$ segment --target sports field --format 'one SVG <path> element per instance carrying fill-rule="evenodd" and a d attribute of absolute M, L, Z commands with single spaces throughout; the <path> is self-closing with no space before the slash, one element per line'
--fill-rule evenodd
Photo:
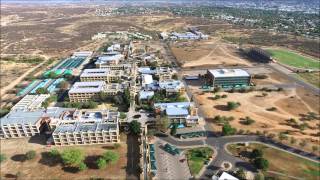
<path fill-rule="evenodd" d="M 276 49 L 267 49 L 267 50 L 271 55 L 274 59 L 281 63 L 291 66 L 300 68 L 315 69 L 319 69 L 320 67 L 320 62 L 319 60 L 303 56 L 300 55 L 286 50 Z"/>

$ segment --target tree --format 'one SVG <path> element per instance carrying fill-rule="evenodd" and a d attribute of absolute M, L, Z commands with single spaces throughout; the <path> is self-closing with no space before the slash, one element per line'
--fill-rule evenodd
<path fill-rule="evenodd" d="M 293 137 L 291 137 L 290 140 L 290 144 L 295 144 L 297 140 Z"/>
<path fill-rule="evenodd" d="M 317 151 L 318 151 L 318 146 L 312 146 L 312 151 L 313 153 Z"/>
<path fill-rule="evenodd" d="M 268 160 L 265 159 L 261 157 L 262 158 L 258 158 L 254 160 L 254 165 L 255 165 L 257 169 L 266 170 L 269 168 L 269 164 Z"/>
<path fill-rule="evenodd" d="M 121 147 L 121 145 L 117 143 L 114 144 L 114 149 L 119 149 L 117 148 Z"/>
<path fill-rule="evenodd" d="M 176 134 L 177 128 L 177 124 L 174 123 L 172 126 L 170 134 L 173 136 L 177 135 Z"/>
<path fill-rule="evenodd" d="M 278 134 L 278 137 L 280 141 L 287 140 L 288 138 L 288 137 L 285 133 L 281 132 Z"/>
<path fill-rule="evenodd" d="M 85 157 L 84 156 L 83 152 L 81 150 L 77 149 L 66 149 L 68 150 L 64 150 L 61 155 L 62 160 L 65 165 L 75 167 L 80 167 L 80 165 L 83 161 Z"/>
<path fill-rule="evenodd" d="M 99 158 L 96 162 L 96 164 L 99 169 L 104 169 L 107 165 L 107 163 L 105 159 L 101 157 L 102 158 Z"/>
<path fill-rule="evenodd" d="M 118 153 L 117 153 L 113 151 L 106 151 L 103 155 L 103 159 L 108 163 L 106 164 L 112 163 L 110 164 L 115 164 L 119 159 L 120 158 Z"/>
<path fill-rule="evenodd" d="M 246 180 L 246 174 L 243 168 L 240 168 L 240 169 L 236 171 L 235 176 L 241 180 Z"/>
<path fill-rule="evenodd" d="M 4 153 L 3 155 L 1 152 L 0 157 L 0 164 L 3 162 L 7 159 Z"/>
<path fill-rule="evenodd" d="M 141 123 L 136 120 L 134 120 L 130 122 L 129 127 L 132 133 L 136 134 L 140 134 L 141 132 Z"/>
<path fill-rule="evenodd" d="M 256 120 L 254 120 L 247 116 L 248 117 L 244 117 L 246 118 L 242 121 L 240 122 L 245 125 L 250 125 L 256 122 L 254 121 Z"/>
<path fill-rule="evenodd" d="M 233 129 L 229 123 L 225 123 L 222 128 L 222 133 L 224 136 L 231 135 L 235 134 L 236 130 L 234 127 Z"/>
<path fill-rule="evenodd" d="M 299 144 L 300 148 L 301 146 L 302 148 L 306 146 L 307 142 L 304 140 L 302 140 Z"/>
<path fill-rule="evenodd" d="M 234 102 L 227 102 L 228 111 L 229 110 L 233 110 L 239 107 L 240 105 L 240 103 Z"/>
<path fill-rule="evenodd" d="M 177 80 L 178 78 L 177 74 L 173 74 L 172 76 L 172 80 L 173 79 Z"/>
<path fill-rule="evenodd" d="M 87 165 L 83 162 L 82 161 L 79 165 L 79 167 L 78 167 L 80 171 L 86 170 L 87 169 Z"/>
<path fill-rule="evenodd" d="M 60 88 L 64 90 L 68 89 L 69 87 L 69 83 L 67 81 L 63 81 L 59 83 L 59 88 Z"/>
<path fill-rule="evenodd" d="M 169 126 L 169 118 L 168 120 L 167 116 L 161 117 L 159 114 L 156 118 L 156 124 L 157 130 L 164 132 L 166 132 Z"/>
<path fill-rule="evenodd" d="M 119 118 L 121 119 L 125 119 L 127 117 L 126 113 L 122 112 L 120 112 Z"/>
<path fill-rule="evenodd" d="M 25 156 L 27 160 L 31 160 L 35 158 L 36 154 L 37 153 L 33 150 L 29 150 L 31 151 L 26 152 Z"/>
<path fill-rule="evenodd" d="M 263 151 L 260 149 L 255 149 L 251 152 L 250 157 L 253 159 L 259 158 L 263 157 Z"/>
<path fill-rule="evenodd" d="M 55 158 L 60 156 L 60 153 L 57 149 L 53 149 L 49 152 L 49 156 Z"/>
<path fill-rule="evenodd" d="M 47 89 L 45 88 L 39 88 L 36 90 L 36 94 L 48 94 L 49 93 Z"/>

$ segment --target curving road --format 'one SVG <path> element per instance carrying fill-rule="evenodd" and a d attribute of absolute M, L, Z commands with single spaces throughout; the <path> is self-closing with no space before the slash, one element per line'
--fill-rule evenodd
<path fill-rule="evenodd" d="M 294 148 L 288 146 L 274 141 L 271 139 L 261 136 L 252 135 L 230 136 L 215 136 L 212 132 L 208 132 L 208 135 L 206 139 L 202 141 L 200 140 L 181 141 L 177 139 L 170 136 L 164 136 L 158 137 L 167 142 L 177 146 L 181 148 L 184 148 L 198 146 L 208 145 L 216 149 L 217 153 L 216 157 L 208 166 L 204 173 L 202 174 L 201 179 L 207 179 L 210 175 L 212 176 L 215 172 L 219 170 L 221 165 L 223 161 L 228 161 L 232 163 L 234 167 L 241 167 L 247 170 L 256 171 L 256 169 L 249 163 L 237 157 L 235 157 L 228 153 L 226 149 L 226 145 L 231 143 L 246 142 L 255 142 L 264 144 L 280 150 L 285 151 L 294 155 L 313 161 L 318 162 L 320 161 L 320 157 L 314 154 L 305 152 L 301 150 Z"/>

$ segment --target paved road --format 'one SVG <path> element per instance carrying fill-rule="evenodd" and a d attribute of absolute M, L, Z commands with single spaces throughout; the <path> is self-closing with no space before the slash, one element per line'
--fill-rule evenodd
<path fill-rule="evenodd" d="M 278 64 L 274 63 L 269 63 L 271 64 L 266 64 L 266 66 L 281 74 L 285 75 L 290 81 L 295 83 L 296 86 L 299 86 L 309 90 L 316 94 L 320 94 L 320 89 L 302 80 L 295 76 L 297 75 L 293 73 L 289 73 L 287 69 Z"/>
<path fill-rule="evenodd" d="M 206 175 L 210 175 L 214 174 L 218 170 L 219 170 L 221 165 L 223 161 L 228 161 L 232 163 L 234 167 L 242 167 L 247 170 L 256 171 L 254 167 L 250 163 L 246 162 L 239 158 L 233 156 L 228 153 L 225 148 L 228 143 L 247 142 L 256 142 L 261 143 L 286 152 L 314 161 L 318 162 L 320 161 L 320 157 L 313 154 L 302 151 L 274 141 L 270 139 L 260 136 L 253 135 L 233 136 L 216 136 L 212 133 L 208 131 L 208 136 L 205 141 L 205 142 L 197 140 L 183 141 L 178 140 L 173 138 L 169 136 L 165 136 L 159 137 L 163 140 L 177 146 L 182 147 L 189 147 L 196 146 L 207 145 L 211 146 L 217 150 L 217 155 L 215 160 L 211 162 L 201 178 L 206 179 Z"/>

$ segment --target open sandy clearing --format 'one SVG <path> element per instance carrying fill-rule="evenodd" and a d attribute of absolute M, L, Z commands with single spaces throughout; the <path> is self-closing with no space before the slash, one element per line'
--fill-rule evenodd
<path fill-rule="evenodd" d="M 223 116 L 232 116 L 236 119 L 230 122 L 230 124 L 237 129 L 249 130 L 251 132 L 261 131 L 266 131 L 270 133 L 276 133 L 288 131 L 290 135 L 300 139 L 307 138 L 316 141 L 319 139 L 313 135 L 318 132 L 317 128 L 313 129 L 308 128 L 301 133 L 299 130 L 287 125 L 286 120 L 293 118 L 297 120 L 300 124 L 303 122 L 298 119 L 301 118 L 300 114 L 306 114 L 313 111 L 308 105 L 297 96 L 295 90 L 286 90 L 288 91 L 276 92 L 268 92 L 266 96 L 263 96 L 261 92 L 256 91 L 248 93 L 219 93 L 221 95 L 226 94 L 228 98 L 223 98 L 216 100 L 212 100 L 213 94 L 209 93 L 200 94 L 195 96 L 206 116 L 206 118 L 211 119 L 218 115 Z M 242 105 L 235 110 L 229 111 L 226 106 L 228 101 L 238 102 Z M 255 120 L 255 123 L 248 125 L 241 124 L 241 118 L 245 118 L 247 116 Z M 317 127 L 317 120 L 307 121 L 307 122 L 310 127 Z M 275 107 L 276 111 L 268 111 L 267 108 Z"/>
<path fill-rule="evenodd" d="M 242 65 L 251 66 L 251 64 L 246 60 L 242 58 L 238 55 L 238 51 L 234 45 L 228 44 L 222 42 L 217 38 L 216 38 L 205 41 L 181 42 L 179 42 L 171 46 L 172 51 L 181 65 L 184 67 L 190 67 L 208 65 Z"/>

